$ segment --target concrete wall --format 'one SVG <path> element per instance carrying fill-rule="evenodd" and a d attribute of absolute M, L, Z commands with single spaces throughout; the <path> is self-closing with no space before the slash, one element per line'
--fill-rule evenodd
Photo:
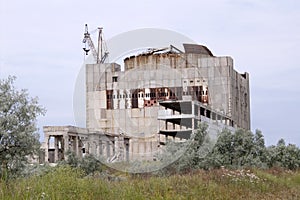
<path fill-rule="evenodd" d="M 234 70 L 232 57 L 212 57 L 194 54 L 155 54 L 144 56 L 136 56 L 125 60 L 125 67 L 126 71 L 120 71 L 118 67 L 110 66 L 102 64 L 86 66 L 87 79 L 87 128 L 99 128 L 113 133 L 140 134 L 138 133 L 149 135 L 156 133 L 155 129 L 157 116 L 158 104 L 148 108 L 143 106 L 143 101 L 139 96 L 138 101 L 138 108 L 131 109 L 130 90 L 136 90 L 138 94 L 142 94 L 137 90 L 142 89 L 163 87 L 167 88 L 178 87 L 183 87 L 184 90 L 189 87 L 200 85 L 204 88 L 208 87 L 208 104 L 211 108 L 232 118 L 236 126 L 250 130 L 249 74 L 240 74 Z M 111 90 L 114 98 L 112 101 L 112 109 L 107 110 L 107 90 Z M 147 129 L 150 120 L 152 126 L 151 130 Z M 118 79 L 114 83 L 114 77 Z"/>
<path fill-rule="evenodd" d="M 158 103 L 151 100 L 150 93 L 155 88 L 169 95 L 174 88 L 181 88 L 179 98 L 183 98 L 182 95 L 192 95 L 193 100 L 197 99 L 193 88 L 201 87 L 201 92 L 208 94 L 203 102 L 209 108 L 230 118 L 235 128 L 241 128 L 250 129 L 250 108 L 249 77 L 249 73 L 241 74 L 234 70 L 234 65 L 232 57 L 217 57 L 199 54 L 154 54 L 150 55 L 144 55 L 134 56 L 125 59 L 124 64 L 125 71 L 121 71 L 119 65 L 115 64 L 104 64 L 86 65 L 86 112 L 87 128 L 101 131 L 118 135 L 121 134 L 131 137 L 129 146 L 130 158 L 147 157 L 149 160 L 153 156 L 151 152 L 159 146 L 159 140 L 157 135 L 162 124 L 158 120 L 158 112 L 161 108 Z M 172 98 L 169 96 L 165 96 L 165 100 Z M 136 103 L 132 98 L 137 98 Z"/>

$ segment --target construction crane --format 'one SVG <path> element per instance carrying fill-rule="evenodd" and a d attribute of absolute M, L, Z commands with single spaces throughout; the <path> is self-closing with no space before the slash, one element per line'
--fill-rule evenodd
<path fill-rule="evenodd" d="M 85 28 L 84 37 L 82 42 L 86 45 L 85 46 L 83 49 L 86 55 L 88 55 L 89 51 L 91 51 L 95 61 L 96 61 L 97 64 L 102 63 L 104 63 L 109 53 L 105 50 L 103 54 L 103 42 L 102 29 L 104 28 L 98 28 L 99 32 L 98 39 L 98 49 L 96 50 L 95 46 L 91 38 L 90 34 L 88 30 L 88 26 L 89 25 L 85 24 Z"/>

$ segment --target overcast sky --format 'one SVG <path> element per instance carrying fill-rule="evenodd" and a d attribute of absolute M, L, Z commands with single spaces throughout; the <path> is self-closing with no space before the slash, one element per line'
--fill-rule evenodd
<path fill-rule="evenodd" d="M 280 138 L 284 138 L 287 143 L 293 143 L 300 146 L 300 115 L 300 0 L 229 0 L 195 1 L 185 0 L 160 1 L 154 0 L 122 1 L 54 0 L 48 1 L 28 0 L 24 1 L 10 0 L 0 0 L 0 78 L 5 78 L 9 75 L 17 76 L 16 84 L 18 88 L 27 88 L 31 96 L 38 96 L 41 104 L 45 106 L 47 110 L 46 117 L 39 117 L 38 124 L 40 128 L 45 125 L 74 125 L 73 108 L 73 94 L 76 78 L 84 59 L 82 48 L 82 40 L 85 22 L 89 24 L 90 30 L 100 26 L 104 27 L 104 34 L 107 39 L 126 31 L 143 28 L 155 28 L 166 29 L 181 33 L 199 43 L 205 45 L 217 56 L 232 56 L 235 63 L 235 69 L 241 73 L 245 71 L 250 72 L 251 98 L 251 124 L 252 130 L 259 129 L 263 132 L 267 145 L 276 144 Z"/>

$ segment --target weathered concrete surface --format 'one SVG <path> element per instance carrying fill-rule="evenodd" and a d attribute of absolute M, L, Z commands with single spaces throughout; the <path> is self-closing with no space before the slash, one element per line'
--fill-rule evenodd
<path fill-rule="evenodd" d="M 115 63 L 97 64 L 86 64 L 86 119 L 87 129 L 79 129 L 75 127 L 44 127 L 46 144 L 50 136 L 55 137 L 55 145 L 54 161 L 61 159 L 59 153 L 62 147 L 56 147 L 62 144 L 64 152 L 71 148 L 79 155 L 82 150 L 81 141 L 86 152 L 105 157 L 110 160 L 117 156 L 123 159 L 151 159 L 162 143 L 169 137 L 177 141 L 187 139 L 186 134 L 193 134 L 201 120 L 209 123 L 212 130 L 216 131 L 226 127 L 250 129 L 250 102 L 249 73 L 240 74 L 234 68 L 233 58 L 227 56 L 223 57 L 214 57 L 210 50 L 203 46 L 185 44 L 186 53 L 172 51 L 160 53 L 145 53 L 124 59 L 124 71 L 121 71 L 121 66 Z M 184 100 L 187 104 L 169 104 L 168 101 L 180 102 Z M 65 145 L 72 139 L 72 145 Z M 46 152 L 46 162 L 49 156 Z"/>

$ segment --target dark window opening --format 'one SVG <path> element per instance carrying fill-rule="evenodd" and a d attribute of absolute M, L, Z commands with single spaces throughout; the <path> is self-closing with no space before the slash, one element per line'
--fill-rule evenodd
<path fill-rule="evenodd" d="M 205 115 L 205 109 L 201 107 L 200 108 L 200 115 L 203 116 Z"/>
<path fill-rule="evenodd" d="M 246 75 L 247 77 L 246 73 L 240 75 L 245 79 L 246 79 Z"/>
<path fill-rule="evenodd" d="M 211 118 L 211 111 L 210 110 L 206 110 L 206 117 Z"/>
<path fill-rule="evenodd" d="M 112 81 L 114 82 L 118 82 L 118 77 L 114 76 L 113 78 L 112 76 Z"/>

